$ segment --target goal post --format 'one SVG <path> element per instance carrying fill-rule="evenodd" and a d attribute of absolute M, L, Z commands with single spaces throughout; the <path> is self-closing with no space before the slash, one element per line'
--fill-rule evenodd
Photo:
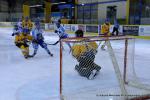
<path fill-rule="evenodd" d="M 127 92 L 125 88 L 124 81 L 121 74 L 121 71 L 120 72 L 119 66 L 115 55 L 112 47 L 111 44 L 109 40 L 107 40 L 107 48 L 108 48 L 108 51 L 110 56 L 110 58 L 113 64 L 113 65 L 117 78 L 119 82 L 120 88 L 121 89 L 121 92 L 123 97 L 124 96 L 124 98 L 123 98 L 124 100 L 127 99 L 128 97 L 127 97 Z M 127 45 L 124 45 L 127 46 Z M 127 48 L 127 47 L 124 47 Z M 125 95 L 125 96 L 124 96 Z"/>
<path fill-rule="evenodd" d="M 60 95 L 62 100 L 110 100 L 129 100 L 131 99 L 136 100 L 138 98 L 148 98 L 150 93 L 149 88 L 150 85 L 142 84 L 138 79 L 136 73 L 137 69 L 133 68 L 135 67 L 135 57 L 135 42 L 137 39 L 133 37 L 127 36 L 115 36 L 111 37 L 89 36 L 88 37 L 78 38 L 72 38 L 62 39 L 60 43 Z M 101 70 L 93 80 L 90 80 L 85 77 L 83 77 L 75 70 L 75 66 L 79 63 L 77 59 L 72 56 L 72 53 L 70 53 L 70 50 L 66 44 L 67 43 L 68 43 L 73 46 L 77 44 L 87 45 L 85 44 L 90 43 L 95 41 L 98 45 L 97 52 L 95 56 L 94 63 L 100 66 L 101 66 Z M 105 50 L 101 49 L 102 42 L 103 42 L 106 41 L 105 45 Z M 149 79 L 148 82 L 150 83 Z M 139 90 L 142 89 L 144 90 Z"/>
<path fill-rule="evenodd" d="M 150 55 L 149 49 L 150 51 L 150 46 L 146 44 L 150 43 L 150 37 L 148 36 L 130 36 L 132 37 L 134 42 L 136 42 L 133 44 L 129 46 L 131 47 L 127 47 L 125 51 L 128 52 L 132 52 L 130 53 L 129 54 L 133 53 L 131 54 L 133 55 L 128 55 L 128 57 L 126 57 L 126 67 L 124 67 L 124 74 L 123 72 L 124 77 L 124 81 L 127 86 L 135 88 L 141 92 L 140 94 L 133 98 L 130 99 L 133 100 L 149 100 L 150 98 L 150 74 L 148 72 L 150 71 L 149 66 L 150 63 L 149 62 L 150 60 L 148 55 Z M 132 51 L 130 51 L 130 48 L 132 48 Z M 128 63 L 131 62 L 133 63 Z M 131 64 L 133 65 L 130 65 Z"/>

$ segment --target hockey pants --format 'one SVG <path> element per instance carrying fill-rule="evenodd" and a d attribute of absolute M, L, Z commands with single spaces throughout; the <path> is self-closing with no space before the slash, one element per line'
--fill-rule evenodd
<path fill-rule="evenodd" d="M 32 43 L 34 50 L 34 56 L 37 52 L 39 47 L 39 45 L 43 48 L 45 49 L 48 54 L 51 54 L 48 48 L 47 49 L 47 44 L 43 41 L 41 41 L 37 43 Z"/>
<path fill-rule="evenodd" d="M 26 59 L 27 56 L 28 58 L 29 52 L 29 47 L 24 45 L 21 45 L 20 48 L 22 52 L 22 53 Z"/>

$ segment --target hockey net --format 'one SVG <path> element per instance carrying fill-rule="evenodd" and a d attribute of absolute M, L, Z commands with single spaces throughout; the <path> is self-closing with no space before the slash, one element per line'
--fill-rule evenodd
<path fill-rule="evenodd" d="M 95 36 L 97 37 L 91 36 L 93 37 L 83 37 L 89 41 L 81 41 L 80 39 L 74 38 L 70 38 L 61 40 L 60 45 L 60 95 L 62 100 L 142 100 L 149 99 L 150 95 L 150 73 L 149 75 L 150 69 L 148 68 L 150 64 L 150 60 L 148 56 L 150 53 L 148 52 L 143 52 L 146 46 L 146 51 L 150 50 L 150 45 L 148 48 L 146 44 L 142 44 L 145 43 L 150 42 L 147 40 L 142 40 L 127 36 L 103 37 Z M 75 66 L 80 63 L 72 56 L 69 47 L 65 44 L 68 43 L 72 46 L 78 44 L 86 44 L 91 42 L 96 42 L 98 45 L 97 52 L 95 56 L 94 63 L 102 67 L 100 71 L 93 80 L 90 80 L 85 77 L 83 77 L 75 70 Z M 102 51 L 101 47 L 104 41 L 106 41 L 105 51 L 104 48 Z"/>

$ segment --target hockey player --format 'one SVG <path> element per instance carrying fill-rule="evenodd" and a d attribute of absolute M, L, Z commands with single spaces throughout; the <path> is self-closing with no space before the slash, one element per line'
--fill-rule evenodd
<path fill-rule="evenodd" d="M 14 25 L 12 36 L 18 35 L 20 32 L 18 28 L 18 25 Z"/>
<path fill-rule="evenodd" d="M 26 59 L 32 56 L 29 55 L 29 44 L 28 43 L 32 41 L 32 36 L 28 34 L 27 34 L 25 29 L 24 28 L 22 34 L 17 33 L 15 37 L 15 42 L 16 46 L 20 48 L 22 52 L 22 53 Z"/>
<path fill-rule="evenodd" d="M 19 19 L 19 20 L 16 25 L 14 25 L 12 36 L 16 35 L 16 33 L 19 34 L 17 33 L 21 34 L 23 30 L 22 27 L 22 19 Z"/>
<path fill-rule="evenodd" d="M 104 36 L 110 36 L 111 34 L 109 30 L 110 30 L 110 27 L 111 25 L 108 19 L 106 19 L 104 24 L 102 25 L 101 32 Z M 104 50 L 106 49 L 104 49 L 107 41 L 106 41 L 102 44 L 101 49 Z"/>
<path fill-rule="evenodd" d="M 40 22 L 38 21 L 36 22 L 35 23 L 35 27 L 32 31 L 33 42 L 32 43 L 34 50 L 34 52 L 32 56 L 34 57 L 36 55 L 39 45 L 46 50 L 49 55 L 52 56 L 53 56 L 53 55 L 48 48 L 46 43 L 44 42 L 44 38 L 42 34 L 43 32 L 43 31 L 40 26 Z"/>
<path fill-rule="evenodd" d="M 33 25 L 31 21 L 28 17 L 24 17 L 26 18 L 22 21 L 22 26 L 26 31 L 29 35 L 30 33 L 30 32 L 32 29 Z"/>
<path fill-rule="evenodd" d="M 96 42 L 83 43 L 83 42 L 81 43 L 77 43 L 72 46 L 72 55 L 76 58 L 79 63 L 79 65 L 76 65 L 75 68 L 80 75 L 89 79 L 90 79 L 90 80 L 95 78 L 95 77 L 98 73 L 101 68 L 100 66 L 94 63 L 95 55 L 96 55 L 98 46 Z M 75 32 L 76 36 L 76 37 L 80 37 L 79 41 L 80 39 L 81 41 L 84 40 L 80 38 L 83 37 L 83 32 L 82 30 L 78 30 Z"/>
<path fill-rule="evenodd" d="M 19 33 L 22 33 L 22 19 L 19 19 L 18 23 L 17 21 L 17 25 L 18 27 Z"/>
<path fill-rule="evenodd" d="M 66 38 L 68 38 L 68 35 L 65 31 L 64 27 L 62 26 L 61 25 L 61 21 L 59 19 L 57 23 L 56 21 L 57 30 L 55 30 L 55 34 L 56 32 L 60 39 L 59 40 L 59 42 L 58 40 L 55 44 L 59 43 L 60 40 Z M 68 42 L 67 44 L 69 47 L 71 51 L 71 46 Z"/>
<path fill-rule="evenodd" d="M 119 31 L 119 22 L 118 24 L 117 19 L 114 20 L 114 25 L 112 35 L 114 35 L 118 36 L 119 32 L 118 29 Z M 116 34 L 113 33 L 117 32 L 116 33 Z"/>

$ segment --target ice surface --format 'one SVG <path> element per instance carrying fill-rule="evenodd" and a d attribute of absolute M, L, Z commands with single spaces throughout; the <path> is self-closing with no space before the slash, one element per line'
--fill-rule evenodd
<path fill-rule="evenodd" d="M 40 48 L 37 54 L 34 58 L 28 59 L 24 59 L 22 55 L 20 50 L 14 45 L 14 37 L 11 36 L 12 32 L 12 28 L 0 28 L 0 100 L 59 100 L 59 44 L 55 45 L 56 46 L 49 45 L 48 47 L 54 55 L 54 57 L 50 57 L 46 52 L 44 49 Z M 143 68 L 144 66 L 149 67 L 150 63 L 150 55 L 146 55 L 150 53 L 150 42 L 137 41 L 136 46 L 137 47 L 135 56 L 136 60 L 135 62 L 135 66 L 138 66 L 136 70 L 139 74 L 140 77 L 148 77 L 149 73 L 149 72 L 148 68 Z M 94 84 L 98 81 L 102 81 L 102 83 L 96 83 L 98 84 L 105 89 L 105 87 L 110 87 L 110 91 L 112 90 L 110 84 L 112 84 L 113 86 L 118 85 L 116 81 L 117 81 L 114 73 L 110 73 L 110 72 L 115 69 L 111 68 L 110 70 L 109 65 L 107 65 L 107 57 L 104 57 L 104 58 L 100 60 L 101 65 L 107 67 L 103 67 L 101 72 L 97 78 L 95 80 Z M 77 87 L 72 86 L 71 87 L 70 80 L 66 81 L 65 81 L 67 89 L 69 89 L 73 91 L 78 89 L 82 92 L 81 88 L 88 89 L 89 91 L 89 88 L 83 87 L 81 86 L 87 83 L 89 87 L 93 82 L 79 76 L 73 69 L 69 69 L 69 66 L 71 66 L 76 63 L 74 59 L 74 61 L 71 61 L 65 60 L 63 61 L 69 63 L 69 65 L 65 72 L 67 76 L 66 79 L 67 80 L 67 78 L 72 78 L 72 83 L 74 82 L 78 82 Z M 52 32 L 45 32 L 44 35 L 45 35 L 45 39 L 47 43 L 53 43 L 57 41 L 58 40 L 58 36 Z M 69 49 L 65 49 L 64 54 L 67 58 L 65 59 L 70 59 L 68 58 L 72 56 L 68 56 L 66 55 L 69 55 Z M 119 43 L 114 42 L 115 46 L 119 49 L 121 49 Z M 108 56 L 105 51 L 102 51 L 100 55 L 103 56 Z M 31 54 L 33 52 L 32 45 L 30 51 Z M 94 86 L 91 90 L 95 88 L 98 88 Z M 109 64 L 112 61 L 108 60 Z M 104 84 L 109 82 L 108 81 L 109 81 L 111 82 L 108 84 Z M 97 61 L 100 59 L 96 59 Z M 109 80 L 107 79 L 111 79 L 113 80 Z M 80 95 L 78 95 L 79 97 L 80 99 Z M 142 60 L 145 59 L 144 61 Z M 91 93 L 92 95 L 92 90 Z"/>

